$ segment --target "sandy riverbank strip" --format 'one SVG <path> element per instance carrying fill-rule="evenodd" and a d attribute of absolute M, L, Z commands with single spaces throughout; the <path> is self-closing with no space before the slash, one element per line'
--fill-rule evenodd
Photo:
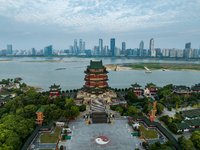
<path fill-rule="evenodd" d="M 106 68 L 106 70 L 121 71 L 126 71 L 129 70 L 121 67 L 122 66 L 117 65 L 104 65 Z"/>

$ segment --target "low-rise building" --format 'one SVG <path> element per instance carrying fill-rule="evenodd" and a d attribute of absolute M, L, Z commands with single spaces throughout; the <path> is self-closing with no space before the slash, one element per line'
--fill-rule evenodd
<path fill-rule="evenodd" d="M 178 94 L 176 95 L 190 94 L 191 94 L 191 92 L 189 88 L 184 85 L 178 85 L 180 86 L 175 85 L 171 88 L 173 89 L 173 93 Z"/>
<path fill-rule="evenodd" d="M 130 88 L 134 94 L 135 93 L 139 98 L 143 93 L 143 89 L 140 89 L 141 86 L 139 84 L 135 83 L 136 84 L 131 84 L 132 87 Z"/>

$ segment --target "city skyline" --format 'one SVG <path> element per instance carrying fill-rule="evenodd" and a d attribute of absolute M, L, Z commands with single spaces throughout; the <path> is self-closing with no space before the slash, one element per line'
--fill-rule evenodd
<path fill-rule="evenodd" d="M 142 40 L 144 41 L 144 48 L 148 50 L 149 40 L 152 36 L 155 40 L 154 47 L 163 47 L 184 49 L 184 43 L 191 42 L 192 44 L 192 48 L 199 48 L 200 44 L 200 26 L 199 28 L 200 20 L 196 18 L 200 18 L 200 1 L 196 0 L 192 1 L 183 0 L 171 1 L 173 0 L 163 1 L 156 0 L 151 2 L 141 1 L 132 2 L 127 0 L 123 1 L 102 1 L 98 0 L 94 1 L 66 1 L 68 2 L 54 0 L 50 1 L 43 0 L 39 1 L 29 1 L 21 0 L 17 1 L 12 0 L 8 1 L 1 1 L 0 10 L 0 35 L 0 49 L 5 49 L 7 44 L 12 44 L 14 49 L 29 49 L 33 47 L 36 49 L 41 49 L 46 45 L 53 45 L 57 49 L 68 49 L 69 45 L 72 45 L 74 39 L 83 39 L 87 43 L 85 49 L 90 49 L 95 45 L 99 45 L 98 39 L 103 39 L 103 44 L 108 46 L 110 42 L 110 38 L 115 37 L 116 46 L 121 48 L 121 44 L 124 40 L 126 43 L 126 48 L 138 47 L 138 43 Z"/>

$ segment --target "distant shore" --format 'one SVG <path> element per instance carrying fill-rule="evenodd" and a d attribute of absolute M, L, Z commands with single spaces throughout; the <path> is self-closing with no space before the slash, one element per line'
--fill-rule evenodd
<path fill-rule="evenodd" d="M 143 67 L 146 67 L 151 70 L 162 71 L 171 71 L 169 70 L 176 71 L 200 71 L 200 65 L 198 64 L 179 63 L 129 63 L 125 64 L 116 64 L 106 65 L 104 66 L 108 69 L 106 70 L 122 71 L 121 70 L 125 71 L 130 70 L 147 70 Z M 125 69 L 122 67 L 127 67 L 131 69 Z"/>

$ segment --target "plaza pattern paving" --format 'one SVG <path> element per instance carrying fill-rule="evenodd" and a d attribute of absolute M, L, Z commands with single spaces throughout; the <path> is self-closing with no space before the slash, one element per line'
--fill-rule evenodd
<path fill-rule="evenodd" d="M 144 149 L 139 145 L 144 141 L 137 137 L 131 137 L 132 128 L 129 125 L 127 129 L 125 124 L 129 123 L 127 119 L 119 118 L 121 119 L 116 118 L 118 119 L 114 119 L 114 124 L 94 124 L 86 125 L 85 119 L 80 119 L 72 121 L 69 122 L 69 126 L 72 130 L 74 125 L 75 129 L 73 131 L 72 140 L 67 140 L 59 143 L 59 148 L 60 146 L 61 145 L 66 146 L 66 149 L 77 150 L 123 150 L 121 149 L 128 150 L 135 149 L 137 143 L 137 148 Z M 107 144 L 98 144 L 96 140 L 98 136 L 103 136 L 101 135 L 108 137 L 109 141 Z"/>

